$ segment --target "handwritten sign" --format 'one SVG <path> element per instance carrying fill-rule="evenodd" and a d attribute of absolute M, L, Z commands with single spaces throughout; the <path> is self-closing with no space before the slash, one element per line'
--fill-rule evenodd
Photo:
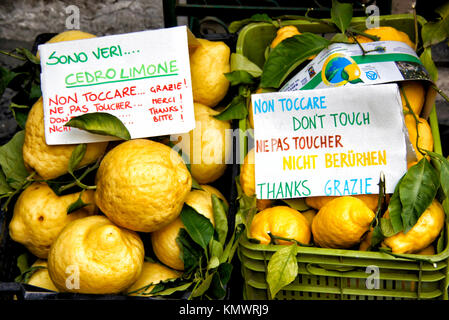
<path fill-rule="evenodd" d="M 42 71 L 41 77 L 43 100 L 46 143 L 50 145 L 84 143 L 112 140 L 115 138 L 90 133 L 63 125 L 73 117 L 92 112 L 107 112 L 119 118 L 127 128 L 132 138 L 138 138 L 188 132 L 195 127 L 191 83 L 188 45 L 190 41 L 195 41 L 193 36 L 185 26 L 139 32 L 80 40 L 40 45 L 39 49 Z"/>
<path fill-rule="evenodd" d="M 378 183 L 381 171 L 385 174 L 386 192 L 392 193 L 396 184 L 407 169 L 407 151 L 406 142 L 408 138 L 403 116 L 399 89 L 395 83 L 370 86 L 357 86 L 299 91 L 267 93 L 252 95 L 254 119 L 256 195 L 258 199 L 277 199 L 313 196 L 334 196 L 378 193 Z"/>

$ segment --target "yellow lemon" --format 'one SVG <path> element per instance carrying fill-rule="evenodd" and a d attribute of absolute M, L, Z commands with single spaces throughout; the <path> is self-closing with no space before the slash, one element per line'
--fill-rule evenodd
<path fill-rule="evenodd" d="M 191 188 L 192 181 L 191 176 L 183 160 L 176 151 L 161 143 L 143 139 L 135 139 L 120 144 L 107 153 L 99 166 L 96 177 L 97 185 L 95 196 L 96 204 L 109 219 L 120 226 L 134 231 L 151 232 L 161 228 L 177 218 L 182 208 L 185 199 Z"/>
<path fill-rule="evenodd" d="M 288 239 L 293 239 L 301 243 L 306 244 L 310 242 L 311 235 L 309 223 L 305 217 L 298 211 L 287 206 L 275 206 L 258 212 L 254 217 L 251 223 L 249 237 L 258 240 L 262 244 L 268 244 L 271 242 L 271 238 L 267 232 L 271 233 L 272 235 Z M 292 241 L 282 240 L 277 240 L 277 244 L 290 244 Z"/>
<path fill-rule="evenodd" d="M 435 249 L 433 245 L 430 245 L 425 248 L 421 250 L 416 252 L 416 254 L 423 255 L 434 255 L 435 253 Z"/>
<path fill-rule="evenodd" d="M 415 45 L 410 39 L 408 35 L 405 33 L 392 27 L 386 26 L 382 26 L 377 28 L 371 28 L 364 31 L 365 33 L 379 37 L 379 41 L 399 41 L 405 43 L 414 49 Z M 373 42 L 373 40 L 363 36 L 359 35 L 355 37 L 359 43 Z"/>
<path fill-rule="evenodd" d="M 42 99 L 41 97 L 32 107 L 29 112 L 25 128 L 25 135 L 23 147 L 23 157 L 25 166 L 30 170 L 35 170 L 39 176 L 46 180 L 58 177 L 68 172 L 68 166 L 71 155 L 77 145 L 47 145 L 45 139 L 44 119 Z M 79 167 L 95 162 L 98 158 L 102 157 L 108 144 L 107 142 L 101 142 L 97 143 L 91 143 L 87 144 L 87 149 Z"/>
<path fill-rule="evenodd" d="M 150 292 L 152 291 L 155 285 L 161 282 L 173 279 L 179 278 L 182 274 L 180 272 L 170 269 L 163 265 L 158 263 L 148 262 L 144 262 L 142 271 L 140 276 L 137 280 L 127 291 L 129 295 L 136 296 L 151 296 Z"/>
<path fill-rule="evenodd" d="M 393 253 L 415 253 L 427 247 L 437 238 L 444 226 L 445 218 L 445 213 L 440 203 L 435 199 L 426 210 L 422 214 L 419 218 L 416 223 L 407 233 L 401 232 L 385 239 L 384 239 L 383 243 L 387 246 L 391 248 Z"/>
<path fill-rule="evenodd" d="M 181 251 L 176 241 L 180 229 L 185 227 L 180 217 L 179 217 L 166 226 L 156 231 L 151 233 L 151 240 L 153 251 L 159 260 L 166 265 L 177 270 L 184 270 L 184 264 L 181 258 Z M 213 225 L 215 224 L 212 202 L 212 194 L 216 195 L 220 198 L 226 201 L 219 191 L 209 185 L 207 188 L 203 185 L 203 189 L 209 189 L 209 191 L 201 190 L 192 190 L 185 199 L 185 203 L 210 220 Z"/>
<path fill-rule="evenodd" d="M 306 204 L 311 207 L 315 209 L 319 210 L 326 204 L 336 198 L 342 197 L 340 196 L 312 196 L 314 197 L 309 197 L 305 198 Z M 371 210 L 375 211 L 377 210 L 378 202 L 378 195 L 376 194 L 364 194 L 360 195 L 353 195 L 350 197 L 354 197 L 359 199 L 363 201 Z"/>
<path fill-rule="evenodd" d="M 418 161 L 421 160 L 424 156 L 417 148 L 417 142 L 419 147 L 419 148 L 423 150 L 433 151 L 434 142 L 431 128 L 428 122 L 423 118 L 418 118 L 419 123 L 417 126 L 415 118 L 410 114 L 404 115 L 405 124 L 407 128 L 409 136 L 410 141 L 415 151 Z M 418 142 L 417 139 L 418 134 L 419 135 Z M 413 164 L 409 164 L 409 168 L 410 166 Z"/>
<path fill-rule="evenodd" d="M 410 111 L 407 106 L 407 101 L 412 109 L 416 116 L 419 116 L 422 110 L 426 97 L 426 93 L 424 85 L 419 81 L 406 81 L 399 83 L 401 88 L 400 92 L 402 104 L 404 112 Z M 404 94 L 407 99 L 404 98 Z"/>
<path fill-rule="evenodd" d="M 300 213 L 306 218 L 308 222 L 310 227 L 312 226 L 313 220 L 316 215 L 317 211 L 310 209 L 311 210 L 307 210 Z"/>
<path fill-rule="evenodd" d="M 239 179 L 242 190 L 247 196 L 251 196 L 255 195 L 255 152 L 253 147 L 252 149 L 248 151 L 247 155 L 245 156 L 244 161 L 240 169 L 240 175 Z M 259 211 L 264 210 L 272 205 L 273 201 L 269 199 L 256 199 L 256 205 Z"/>
<path fill-rule="evenodd" d="M 326 204 L 319 210 L 312 223 L 312 233 L 316 244 L 321 247 L 330 248 L 349 248 L 361 242 L 363 235 L 369 231 L 369 226 L 375 216 L 374 212 L 361 200 L 357 198 L 348 196 L 342 196 L 334 199 Z"/>
<path fill-rule="evenodd" d="M 301 34 L 296 27 L 292 25 L 288 25 L 281 28 L 277 30 L 276 36 L 273 40 L 270 45 L 271 48 L 275 48 L 279 43 L 288 38 L 292 37 L 296 35 L 300 35 Z"/>
<path fill-rule="evenodd" d="M 190 66 L 193 97 L 194 101 L 214 108 L 226 95 L 230 85 L 229 81 L 224 74 L 230 72 L 230 49 L 223 41 L 212 41 L 205 39 L 198 39 L 199 45 L 190 56 Z"/>
<path fill-rule="evenodd" d="M 67 41 L 78 40 L 84 39 L 95 38 L 96 36 L 92 34 L 78 30 L 67 30 L 56 35 L 46 42 L 49 43 L 54 43 Z M 39 60 L 39 51 L 36 56 Z"/>
<path fill-rule="evenodd" d="M 130 287 L 140 276 L 144 260 L 144 246 L 137 233 L 117 226 L 104 216 L 97 215 L 76 220 L 68 224 L 61 232 L 51 247 L 48 257 L 48 269 L 50 277 L 58 290 L 71 292 L 97 294 L 110 294 L 119 293 Z"/>
<path fill-rule="evenodd" d="M 45 260 L 38 260 L 34 263 L 33 263 L 32 267 L 43 267 L 42 269 L 38 269 L 33 273 L 28 281 L 28 284 L 38 287 L 53 291 L 58 291 L 58 290 L 52 281 L 50 277 L 48 272 L 47 261 Z"/>
<path fill-rule="evenodd" d="M 186 135 L 182 136 L 184 138 L 176 145 L 182 149 L 182 152 L 189 157 L 191 166 L 191 175 L 201 184 L 208 184 L 220 178 L 224 173 L 227 167 L 227 162 L 232 149 L 232 135 L 227 131 L 231 129 L 231 125 L 229 121 L 222 121 L 214 118 L 213 116 L 219 114 L 219 112 L 207 106 L 200 103 L 194 103 L 194 107 L 196 127 Z"/>
<path fill-rule="evenodd" d="M 67 215 L 67 210 L 70 204 L 74 203 L 79 197 L 80 193 L 75 193 L 62 196 L 57 196 L 49 186 L 45 183 L 33 183 L 22 192 L 16 202 L 14 208 L 13 216 L 9 225 L 9 231 L 10 235 L 13 240 L 22 244 L 32 253 L 39 258 L 46 259 L 51 245 L 57 237 L 66 224 L 74 220 L 82 218 L 96 213 L 97 209 L 94 203 L 94 190 L 88 190 L 82 193 L 82 201 L 89 204 L 89 205 Z"/>

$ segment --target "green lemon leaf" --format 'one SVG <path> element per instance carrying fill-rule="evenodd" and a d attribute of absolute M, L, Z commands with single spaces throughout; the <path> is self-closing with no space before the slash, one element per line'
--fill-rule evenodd
<path fill-rule="evenodd" d="M 0 170 L 0 197 L 7 195 L 11 192 L 13 192 L 13 190 L 9 185 L 7 182 L 6 177 L 2 170 Z"/>
<path fill-rule="evenodd" d="M 282 247 L 271 256 L 267 268 L 267 273 L 266 280 L 270 291 L 271 297 L 275 297 L 278 292 L 285 286 L 293 282 L 296 277 L 298 273 L 298 264 L 296 256 L 298 251 L 298 247 L 295 243 L 291 245 Z"/>
<path fill-rule="evenodd" d="M 27 49 L 23 48 L 16 48 L 15 51 L 24 57 L 30 62 L 37 65 L 40 65 L 40 60 L 33 54 Z"/>
<path fill-rule="evenodd" d="M 2 96 L 5 90 L 8 86 L 11 81 L 17 76 L 17 73 L 14 72 L 2 67 L 0 67 L 0 97 Z"/>
<path fill-rule="evenodd" d="M 300 35 L 296 35 L 292 37 L 288 38 L 283 41 L 272 50 L 263 68 L 260 85 L 264 88 L 278 88 L 286 78 L 294 69 L 311 56 L 317 54 L 329 45 L 330 41 L 318 35 L 309 32 L 305 32 Z"/>
<path fill-rule="evenodd" d="M 401 215 L 404 227 L 404 233 L 406 233 L 414 226 L 421 215 L 428 207 L 436 196 L 440 183 L 438 174 L 426 158 L 423 158 L 415 165 L 409 168 L 409 169 L 402 179 L 399 189 L 399 194 L 402 206 L 402 211 Z"/>
<path fill-rule="evenodd" d="M 21 105 L 13 103 L 11 103 L 9 107 L 10 110 L 13 115 L 14 118 L 19 126 L 24 130 L 25 126 L 29 111 L 31 109 L 29 106 L 25 105 Z"/>
<path fill-rule="evenodd" d="M 436 21 L 430 21 L 424 24 L 421 31 L 421 35 L 423 42 L 423 47 L 428 47 L 441 42 L 448 38 L 449 34 L 449 2 L 435 11 L 440 14 L 440 19 Z"/>
<path fill-rule="evenodd" d="M 236 70 L 231 72 L 227 73 L 224 74 L 227 79 L 230 83 L 231 86 L 235 86 L 241 84 L 251 84 L 255 83 L 255 79 L 254 78 L 251 74 L 246 71 L 242 70 Z"/>
<path fill-rule="evenodd" d="M 212 256 L 221 257 L 223 253 L 223 245 L 218 241 L 214 239 L 213 238 L 209 244 L 209 249 L 210 255 L 208 256 L 214 257 Z"/>
<path fill-rule="evenodd" d="M 71 156 L 69 160 L 68 168 L 68 172 L 73 175 L 73 173 L 83 159 L 87 149 L 87 144 L 78 144 L 72 152 Z"/>
<path fill-rule="evenodd" d="M 428 72 L 430 76 L 430 77 L 435 83 L 438 79 L 438 70 L 432 58 L 432 54 L 431 49 L 432 48 L 429 47 L 425 48 L 420 56 L 420 59 L 423 64 L 423 65 Z"/>
<path fill-rule="evenodd" d="M 248 115 L 248 111 L 246 103 L 247 103 L 247 100 L 244 96 L 240 95 L 236 95 L 232 100 L 226 109 L 225 109 L 220 113 L 214 116 L 213 117 L 219 120 L 226 121 L 227 121 L 235 119 L 246 119 L 247 115 Z"/>
<path fill-rule="evenodd" d="M 111 114 L 103 112 L 94 112 L 81 115 L 73 118 L 67 122 L 64 126 L 72 127 L 80 129 L 87 131 L 91 133 L 117 137 L 126 140 L 130 140 L 131 138 L 130 133 L 121 120 Z"/>
<path fill-rule="evenodd" d="M 214 276 L 215 272 L 212 273 L 206 276 L 206 278 L 201 281 L 200 285 L 197 286 L 192 292 L 191 296 L 194 297 L 198 297 L 203 295 L 209 288 L 211 284 L 213 276 Z"/>
<path fill-rule="evenodd" d="M 283 203 L 284 202 L 290 207 L 296 210 L 301 211 L 305 211 L 311 209 L 306 203 L 305 198 L 297 198 L 295 199 L 282 199 Z"/>
<path fill-rule="evenodd" d="M 229 32 L 231 33 L 235 33 L 237 32 L 246 25 L 253 22 L 264 22 L 273 23 L 273 20 L 266 14 L 255 14 L 249 18 L 237 21 L 232 21 L 228 27 Z"/>
<path fill-rule="evenodd" d="M 208 291 L 208 295 L 210 295 L 212 299 L 222 299 L 225 297 L 226 293 L 225 285 L 222 282 L 220 276 L 218 272 L 214 272 L 213 275 L 209 290 Z"/>
<path fill-rule="evenodd" d="M 184 228 L 181 228 L 176 238 L 176 242 L 180 248 L 181 254 L 181 258 L 184 264 L 184 271 L 186 274 L 189 273 L 197 267 L 199 266 L 199 263 L 202 256 L 202 251 L 200 247 L 192 240 L 187 232 Z"/>
<path fill-rule="evenodd" d="M 25 134 L 24 130 L 23 130 L 16 133 L 10 141 L 4 145 L 0 147 L 0 165 L 6 178 L 6 180 L 12 188 L 17 189 L 21 187 L 23 183 L 29 175 L 29 172 L 26 170 L 23 159 L 22 150 Z"/>
<path fill-rule="evenodd" d="M 341 33 L 345 33 L 346 30 L 348 26 L 349 26 L 352 19 L 353 13 L 353 8 L 352 4 L 348 3 L 340 3 L 340 2 L 336 0 L 332 0 L 331 16 L 331 20 L 338 28 L 341 32 Z"/>
<path fill-rule="evenodd" d="M 231 71 L 237 71 L 239 70 L 247 72 L 250 75 L 255 78 L 260 77 L 262 73 L 262 69 L 257 65 L 251 61 L 245 56 L 241 54 L 237 53 L 232 53 L 231 56 L 230 61 L 230 65 Z"/>
<path fill-rule="evenodd" d="M 161 290 L 156 291 L 158 292 L 153 293 L 153 289 L 151 293 L 152 295 L 163 296 L 167 296 L 172 294 L 178 291 L 185 291 L 194 283 L 192 282 L 188 282 L 177 286 L 171 287 L 163 286 L 165 287 Z"/>
<path fill-rule="evenodd" d="M 396 234 L 396 233 L 393 228 L 391 221 L 389 218 L 380 218 L 380 225 L 382 234 L 386 237 L 390 237 Z"/>
<path fill-rule="evenodd" d="M 228 222 L 226 210 L 223 201 L 215 195 L 213 193 L 212 198 L 212 200 L 213 212 L 215 224 L 215 229 L 217 233 L 218 237 L 218 241 L 223 245 L 225 243 L 228 231 Z"/>
<path fill-rule="evenodd" d="M 195 243 L 199 244 L 205 251 L 214 234 L 214 228 L 212 224 L 209 219 L 198 213 L 191 207 L 185 204 L 180 215 L 181 219 L 185 226 L 187 232 Z"/>
<path fill-rule="evenodd" d="M 401 201 L 399 195 L 399 187 L 401 183 L 402 179 L 402 177 L 397 184 L 395 188 L 394 192 L 390 200 L 388 208 L 390 220 L 393 229 L 395 233 L 401 232 L 404 229 L 401 215 L 402 211 L 402 206 Z"/>

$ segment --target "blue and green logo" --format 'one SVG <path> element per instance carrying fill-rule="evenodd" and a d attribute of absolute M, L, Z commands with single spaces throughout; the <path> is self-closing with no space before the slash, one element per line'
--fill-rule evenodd
<path fill-rule="evenodd" d="M 361 72 L 359 67 L 355 61 L 351 58 L 341 53 L 334 53 L 328 57 L 324 63 L 323 68 L 321 73 L 322 77 L 322 81 L 329 86 L 340 86 L 344 85 L 349 82 L 350 84 L 363 83 L 363 82 L 360 78 Z"/>

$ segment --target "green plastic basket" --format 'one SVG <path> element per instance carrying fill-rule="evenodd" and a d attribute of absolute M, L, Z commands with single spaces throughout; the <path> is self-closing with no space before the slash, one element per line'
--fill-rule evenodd
<path fill-rule="evenodd" d="M 396 257 L 386 253 L 330 249 L 311 247 L 300 247 L 297 257 L 299 270 L 296 279 L 277 293 L 275 297 L 270 297 L 266 278 L 268 261 L 272 254 L 283 246 L 277 245 L 263 245 L 251 243 L 244 235 L 240 240 L 238 254 L 241 264 L 241 271 L 244 282 L 244 298 L 249 300 L 270 299 L 319 300 L 323 299 L 336 300 L 352 300 L 441 299 L 447 300 L 449 266 L 448 226 L 445 227 L 445 250 L 435 255 L 427 256 L 412 254 Z M 236 53 L 242 54 L 262 68 L 265 60 L 264 50 L 276 35 L 276 28 L 268 23 L 254 23 L 243 27 L 237 40 Z M 380 16 L 380 25 L 389 25 L 407 33 L 413 42 L 415 40 L 415 22 L 419 29 L 425 22 L 424 18 L 407 15 Z M 284 21 L 282 25 L 295 25 L 302 32 L 325 34 L 336 32 L 326 25 L 300 20 Z M 442 155 L 437 115 L 434 107 L 429 116 L 429 121 L 434 139 L 434 151 Z M 352 22 L 354 27 L 364 28 L 366 18 L 354 18 Z M 240 120 L 240 130 L 246 130 L 246 120 Z M 372 281 L 373 271 L 378 277 L 378 281 Z M 244 139 L 240 143 L 247 148 Z"/>

